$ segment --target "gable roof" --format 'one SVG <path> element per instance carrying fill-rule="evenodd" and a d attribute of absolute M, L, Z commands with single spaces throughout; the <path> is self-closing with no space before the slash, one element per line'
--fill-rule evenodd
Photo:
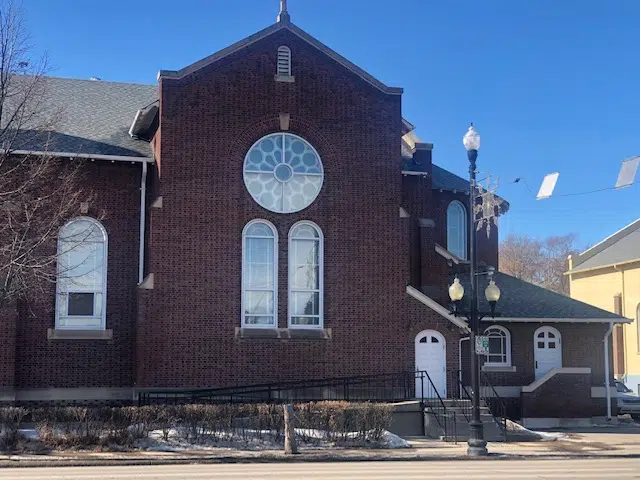
<path fill-rule="evenodd" d="M 603 321 L 629 322 L 628 320 L 615 314 L 530 283 L 498 271 L 493 277 L 501 292 L 501 296 L 496 308 L 501 314 L 502 318 L 496 318 L 496 322 L 505 321 L 578 321 L 592 322 Z M 479 283 L 480 311 L 490 311 L 490 307 L 484 296 L 484 290 L 487 284 L 486 278 L 480 277 Z M 460 277 L 460 280 L 468 293 L 470 287 L 469 278 Z M 485 319 L 494 321 L 489 318 Z"/>
<path fill-rule="evenodd" d="M 568 273 L 574 273 L 613 265 L 638 260 L 640 260 L 640 218 L 632 223 L 580 254 L 572 256 L 572 268 Z"/>
<path fill-rule="evenodd" d="M 23 131 L 11 148 L 18 151 L 36 151 L 63 152 L 76 155 L 97 155 L 152 158 L 152 150 L 148 142 L 131 138 L 129 130 L 138 110 L 156 101 L 158 97 L 157 85 L 149 85 L 51 77 L 43 77 L 43 101 L 48 111 L 54 112 L 57 120 L 54 124 L 54 130 L 45 134 Z"/>
<path fill-rule="evenodd" d="M 268 27 L 186 67 L 176 71 L 170 70 L 160 70 L 158 77 L 163 78 L 180 79 L 216 62 L 256 42 L 266 38 L 273 34 L 282 30 L 288 30 L 317 49 L 373 86 L 385 93 L 398 95 L 403 93 L 403 88 L 391 87 L 386 85 L 321 42 L 292 23 L 288 21 L 283 20 Z"/>

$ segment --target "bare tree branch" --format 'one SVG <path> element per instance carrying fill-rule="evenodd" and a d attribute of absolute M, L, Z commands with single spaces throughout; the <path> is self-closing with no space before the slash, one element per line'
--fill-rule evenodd
<path fill-rule="evenodd" d="M 47 155 L 14 155 L 17 150 L 47 151 L 50 135 L 59 119 L 61 112 L 51 110 L 47 104 L 46 87 L 47 57 L 32 60 L 30 38 L 25 28 L 21 11 L 11 0 L 0 1 L 0 308 L 9 301 L 21 298 L 30 298 L 51 290 L 51 282 L 55 282 L 58 274 L 57 241 L 59 230 L 66 221 L 79 213 L 81 202 L 90 201 L 92 194 L 85 189 L 85 164 L 80 160 L 60 159 Z"/>
<path fill-rule="evenodd" d="M 540 241 L 525 235 L 510 235 L 500 243 L 500 270 L 515 277 L 565 295 L 569 295 L 569 285 L 568 280 L 563 274 L 568 268 L 568 256 L 577 252 L 576 244 L 578 235 L 572 234 L 561 236 L 552 236 Z"/>

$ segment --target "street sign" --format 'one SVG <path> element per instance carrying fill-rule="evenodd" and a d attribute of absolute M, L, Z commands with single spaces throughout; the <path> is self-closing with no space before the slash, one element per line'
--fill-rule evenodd
<path fill-rule="evenodd" d="M 477 355 L 485 355 L 489 354 L 489 337 L 487 336 L 476 336 L 475 339 L 475 350 Z"/>

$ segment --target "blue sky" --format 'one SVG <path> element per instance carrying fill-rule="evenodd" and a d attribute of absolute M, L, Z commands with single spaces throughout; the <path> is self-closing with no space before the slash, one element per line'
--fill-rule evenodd
<path fill-rule="evenodd" d="M 405 0 L 401 3 L 380 0 L 288 0 L 292 21 L 387 84 L 404 88 L 403 114 L 416 125 L 421 140 L 434 143 L 434 162 L 465 177 L 468 163 L 460 140 L 470 120 L 474 122 L 482 136 L 479 165 L 481 171 L 500 178 L 499 192 L 511 202 L 511 210 L 501 221 L 501 234 L 524 233 L 539 237 L 577 232 L 582 246 L 593 244 L 639 217 L 640 184 L 618 191 L 560 197 L 564 194 L 594 190 L 614 186 L 621 160 L 640 153 L 640 60 L 637 31 L 640 3 L 636 0 L 543 0 L 529 1 L 497 0 Z M 180 0 L 110 0 L 104 3 L 88 0 L 23 0 L 26 19 L 36 50 L 47 50 L 57 76 L 87 78 L 95 76 L 112 81 L 154 83 L 158 69 L 179 69 L 274 22 L 279 0 Z M 517 177 L 523 177 L 535 192 L 546 172 L 561 172 L 554 198 L 537 202 L 523 184 L 510 184 Z"/>

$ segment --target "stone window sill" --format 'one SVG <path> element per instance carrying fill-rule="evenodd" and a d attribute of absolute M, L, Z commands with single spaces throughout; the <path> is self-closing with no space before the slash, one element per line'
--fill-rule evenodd
<path fill-rule="evenodd" d="M 516 372 L 517 370 L 515 366 L 491 366 L 483 365 L 482 367 L 482 371 L 490 373 L 495 372 Z"/>
<path fill-rule="evenodd" d="M 49 328 L 47 334 L 48 340 L 111 340 L 113 337 L 113 329 L 99 330 L 78 330 L 56 329 Z"/>
<path fill-rule="evenodd" d="M 295 83 L 295 76 L 279 75 L 275 75 L 275 77 L 274 78 L 276 82 Z"/>
<path fill-rule="evenodd" d="M 279 328 L 246 328 L 236 327 L 235 332 L 235 339 L 274 340 L 330 340 L 332 336 L 331 328 L 327 329 Z"/>

